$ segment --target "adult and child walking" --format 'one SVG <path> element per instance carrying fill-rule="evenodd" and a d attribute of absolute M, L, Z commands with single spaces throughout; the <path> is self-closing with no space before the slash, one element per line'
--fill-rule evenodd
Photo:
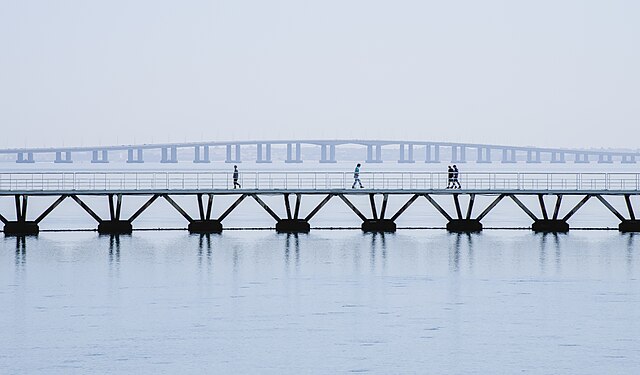
<path fill-rule="evenodd" d="M 459 171 L 456 165 L 452 165 L 454 166 L 448 166 L 448 183 L 446 188 L 449 189 L 461 189 L 461 186 L 459 180 Z"/>

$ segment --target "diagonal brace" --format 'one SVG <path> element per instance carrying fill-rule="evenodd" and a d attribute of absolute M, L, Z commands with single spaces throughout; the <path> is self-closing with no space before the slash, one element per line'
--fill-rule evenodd
<path fill-rule="evenodd" d="M 341 199 L 348 207 L 352 209 L 352 210 L 362 221 L 366 221 L 367 219 L 353 204 L 353 203 L 346 198 L 343 194 L 338 194 L 338 195 Z"/>
<path fill-rule="evenodd" d="M 217 220 L 221 222 L 224 219 L 241 203 L 247 196 L 246 194 L 243 194 L 234 201 L 234 203 L 226 210 L 221 215 Z"/>
<path fill-rule="evenodd" d="M 35 221 L 36 225 L 40 222 L 50 213 L 63 201 L 68 197 L 66 195 L 62 195 L 45 210 Z"/>
<path fill-rule="evenodd" d="M 334 196 L 333 194 L 329 194 L 304 218 L 304 221 L 309 221 L 330 199 Z"/>
<path fill-rule="evenodd" d="M 424 196 L 434 207 L 437 210 L 449 221 L 452 221 L 453 219 L 434 199 L 428 194 L 424 194 Z"/>
<path fill-rule="evenodd" d="M 136 211 L 127 221 L 132 222 L 148 208 L 160 195 L 159 194 L 155 194 Z"/>
<path fill-rule="evenodd" d="M 526 213 L 529 217 L 535 221 L 537 221 L 539 220 L 533 213 L 514 195 L 512 194 L 507 195 Z"/>
<path fill-rule="evenodd" d="M 168 194 L 163 194 L 162 197 L 166 200 L 190 223 L 194 221 L 188 214 L 185 210 L 180 207 Z"/>
<path fill-rule="evenodd" d="M 91 216 L 99 223 L 102 223 L 103 221 L 90 207 L 77 196 L 75 195 L 70 195 L 71 198 Z"/>
<path fill-rule="evenodd" d="M 568 212 L 562 220 L 565 221 L 566 221 L 582 207 L 591 197 L 591 195 L 587 195 L 569 212 Z"/>
<path fill-rule="evenodd" d="M 263 207 L 268 214 L 277 221 L 281 220 L 279 216 L 263 201 L 256 195 L 258 194 L 251 194 L 251 195 L 261 207 Z"/>
<path fill-rule="evenodd" d="M 389 220 L 394 221 L 411 206 L 420 195 L 418 194 L 414 194 Z"/>
<path fill-rule="evenodd" d="M 480 221 L 507 195 L 503 194 L 502 194 L 497 197 L 494 200 L 476 219 L 476 220 Z"/>
<path fill-rule="evenodd" d="M 596 198 L 611 212 L 621 221 L 625 221 L 626 220 L 624 216 L 611 205 L 605 198 L 600 195 L 595 195 Z"/>

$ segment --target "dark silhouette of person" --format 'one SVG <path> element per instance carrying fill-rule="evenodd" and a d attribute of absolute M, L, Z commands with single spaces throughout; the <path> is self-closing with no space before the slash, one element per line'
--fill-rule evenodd
<path fill-rule="evenodd" d="M 459 180 L 459 171 L 456 165 L 453 165 L 453 183 L 452 188 L 457 189 L 461 189 L 461 186 Z"/>
<path fill-rule="evenodd" d="M 448 180 L 447 187 L 445 188 L 449 189 L 453 187 L 453 180 L 454 172 L 451 166 L 448 166 Z"/>
<path fill-rule="evenodd" d="M 241 188 L 240 182 L 239 184 L 238 182 L 239 176 L 239 172 L 237 168 L 237 165 L 234 165 L 233 178 L 233 187 L 235 190 L 237 186 L 237 188 Z"/>
<path fill-rule="evenodd" d="M 363 188 L 363 186 L 360 180 L 359 176 L 360 172 L 360 167 L 361 165 L 362 164 L 358 163 L 354 171 L 354 182 L 352 186 L 352 188 L 353 190 L 356 186 L 356 184 L 359 184 L 360 188 Z"/>

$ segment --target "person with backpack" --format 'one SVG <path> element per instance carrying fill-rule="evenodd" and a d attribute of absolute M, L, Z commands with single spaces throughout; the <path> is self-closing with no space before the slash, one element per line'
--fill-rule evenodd
<path fill-rule="evenodd" d="M 239 172 L 237 168 L 237 165 L 234 165 L 233 178 L 233 187 L 235 190 L 237 185 L 237 188 L 241 188 L 241 186 L 239 182 L 238 183 L 239 176 Z"/>
<path fill-rule="evenodd" d="M 356 187 L 356 183 L 359 184 L 360 188 L 363 188 L 363 186 L 360 180 L 359 176 L 360 172 L 360 168 L 361 164 L 359 163 L 358 163 L 354 171 L 354 182 L 352 186 L 352 190 L 353 189 Z"/>

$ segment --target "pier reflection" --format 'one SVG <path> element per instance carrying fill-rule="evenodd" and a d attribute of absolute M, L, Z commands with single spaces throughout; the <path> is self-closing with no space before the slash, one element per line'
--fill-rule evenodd
<path fill-rule="evenodd" d="M 198 245 L 198 265 L 199 269 L 202 269 L 203 259 L 206 258 L 207 269 L 211 270 L 212 260 L 212 251 L 211 234 L 199 234 Z"/>
<path fill-rule="evenodd" d="M 370 233 L 370 270 L 374 271 L 377 260 L 377 254 L 380 253 L 381 257 L 382 264 L 383 270 L 386 266 L 387 250 L 387 245 L 385 236 L 386 234 L 382 232 L 378 233 Z"/>
<path fill-rule="evenodd" d="M 295 233 L 287 233 L 285 240 L 285 247 L 284 258 L 287 269 L 289 268 L 290 263 L 291 251 L 293 250 L 294 255 L 294 259 L 296 270 L 300 269 L 299 268 L 300 256 L 300 249 L 299 234 Z"/>
<path fill-rule="evenodd" d="M 474 251 L 473 250 L 473 237 L 481 234 L 463 233 L 452 233 L 451 235 L 455 236 L 452 247 L 450 247 L 449 252 L 449 261 L 450 267 L 454 272 L 458 272 L 460 268 L 460 261 L 462 249 L 466 242 L 467 252 L 467 258 L 470 270 L 473 268 Z"/>
<path fill-rule="evenodd" d="M 15 236 L 15 260 L 16 270 L 23 270 L 26 264 L 26 236 Z"/>

